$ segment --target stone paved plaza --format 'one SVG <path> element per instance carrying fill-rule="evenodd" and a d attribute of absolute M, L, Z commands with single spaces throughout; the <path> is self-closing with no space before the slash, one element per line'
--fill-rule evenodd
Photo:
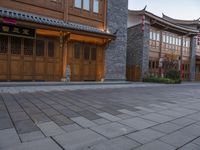
<path fill-rule="evenodd" d="M 194 83 L 179 85 L 168 85 L 144 84 L 139 84 L 93 85 L 74 86 L 36 86 L 0 87 L 0 149 L 5 150 L 100 150 L 173 150 L 177 149 L 184 150 L 200 150 L 200 84 Z"/>

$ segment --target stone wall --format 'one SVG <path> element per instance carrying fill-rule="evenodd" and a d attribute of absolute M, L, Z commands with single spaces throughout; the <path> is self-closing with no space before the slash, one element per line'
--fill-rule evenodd
<path fill-rule="evenodd" d="M 140 67 L 142 67 L 143 49 L 143 34 L 141 30 L 141 24 L 128 28 L 128 34 L 127 51 L 127 65 L 140 65 Z"/>
<path fill-rule="evenodd" d="M 149 67 L 149 40 L 150 26 L 149 24 L 145 24 L 145 25 L 143 33 L 141 29 L 141 24 L 134 26 L 129 28 L 128 31 L 128 36 L 127 53 L 127 65 L 139 65 L 141 70 L 141 79 L 144 77 L 145 73 L 148 73 Z"/>
<path fill-rule="evenodd" d="M 116 36 L 116 40 L 113 41 L 107 46 L 105 54 L 105 80 L 124 80 L 127 78 L 125 77 L 126 71 L 126 59 L 127 39 L 127 27 L 128 7 L 128 0 L 107 0 L 107 6 L 108 4 L 107 13 L 107 27 L 109 31 L 110 32 L 114 34 L 115 32 Z"/>
<path fill-rule="evenodd" d="M 143 64 L 142 71 L 142 77 L 144 77 L 145 73 L 148 73 L 149 71 L 149 55 L 150 47 L 149 43 L 150 39 L 150 26 L 149 24 L 145 24 L 144 32 L 143 41 L 143 62 L 142 66 Z"/>
<path fill-rule="evenodd" d="M 195 37 L 192 37 L 191 39 L 191 43 L 190 58 L 190 81 L 194 81 L 195 80 L 195 76 L 196 62 L 196 41 Z"/>

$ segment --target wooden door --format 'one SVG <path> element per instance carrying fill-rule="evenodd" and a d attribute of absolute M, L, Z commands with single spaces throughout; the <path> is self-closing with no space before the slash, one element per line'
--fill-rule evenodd
<path fill-rule="evenodd" d="M 22 38 L 18 37 L 10 37 L 11 42 L 9 43 L 11 43 L 10 47 L 11 45 L 10 51 L 11 49 L 10 54 L 10 60 L 8 60 L 10 64 L 9 72 L 10 78 L 8 79 L 13 80 L 22 80 L 23 78 L 23 65 L 22 48 Z"/>
<path fill-rule="evenodd" d="M 52 68 L 53 66 L 53 70 L 51 70 L 51 80 L 58 81 L 61 79 L 62 66 L 61 65 L 61 59 L 60 59 L 62 55 L 62 51 L 60 47 L 59 40 L 57 39 L 53 39 L 55 40 L 50 40 L 48 46 L 48 55 L 49 63 L 50 61 Z"/>
<path fill-rule="evenodd" d="M 82 55 L 82 48 L 81 43 L 73 43 L 71 48 L 71 56 L 69 53 L 69 58 L 70 56 L 72 57 L 71 70 L 71 76 L 73 81 L 80 81 L 81 79 L 81 71 L 82 57 L 81 53 Z"/>
<path fill-rule="evenodd" d="M 52 41 L 50 40 L 48 41 L 47 42 L 47 65 L 46 63 L 47 67 L 46 65 L 47 69 L 47 73 L 46 71 L 47 75 L 46 73 L 47 77 L 47 80 L 51 81 L 54 80 L 54 73 L 56 61 L 55 56 L 55 50 L 54 52 L 55 48 L 55 43 L 52 39 Z"/>
<path fill-rule="evenodd" d="M 46 69 L 45 65 L 46 61 L 45 57 L 46 53 L 46 48 L 45 41 L 41 39 L 42 40 L 36 40 L 36 50 L 35 65 L 35 80 L 44 80 L 46 76 Z"/>
<path fill-rule="evenodd" d="M 89 67 L 90 65 L 90 80 L 95 81 L 96 79 L 97 73 L 96 69 L 97 71 L 96 67 L 97 59 L 97 47 L 93 47 L 91 48 L 90 57 L 90 62 Z"/>
<path fill-rule="evenodd" d="M 23 78 L 22 80 L 30 81 L 34 80 L 34 55 L 35 55 L 34 52 L 34 40 L 32 39 L 23 39 L 23 59 L 24 57 L 23 66 Z"/>
<path fill-rule="evenodd" d="M 71 80 L 74 81 L 96 81 L 97 79 L 97 56 L 98 50 L 97 46 L 91 45 L 93 44 L 88 44 L 76 42 L 73 42 L 69 44 L 68 49 L 68 64 L 70 64 L 71 70 Z"/>
<path fill-rule="evenodd" d="M 86 81 L 90 80 L 90 47 L 87 45 L 83 47 L 83 80 Z"/>
<path fill-rule="evenodd" d="M 6 36 L 0 35 L 0 80 L 8 80 L 8 67 L 9 69 L 8 56 L 9 56 L 8 53 L 8 37 Z"/>
<path fill-rule="evenodd" d="M 97 48 L 95 47 L 91 47 L 93 46 L 86 45 L 85 47 L 84 45 L 83 52 L 83 80 L 88 81 L 95 81 L 96 79 L 96 60 Z"/>

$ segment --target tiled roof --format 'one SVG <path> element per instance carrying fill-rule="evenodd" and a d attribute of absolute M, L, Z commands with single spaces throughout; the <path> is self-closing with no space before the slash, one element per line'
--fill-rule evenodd
<path fill-rule="evenodd" d="M 82 25 L 74 23 L 67 23 L 62 20 L 42 16 L 33 14 L 31 13 L 23 12 L 9 9 L 1 7 L 0 8 L 0 17 L 4 17 L 11 18 L 19 20 L 28 21 L 36 23 L 38 23 L 46 25 L 58 27 L 66 29 L 82 31 L 87 32 L 99 34 L 104 35 L 113 36 L 115 36 L 111 34 L 100 30 L 96 28 L 84 25 Z"/>
<path fill-rule="evenodd" d="M 141 10 L 129 10 L 129 14 L 132 15 L 130 14 L 139 15 L 145 15 L 155 20 L 157 21 L 155 22 L 159 22 L 162 25 L 168 27 L 166 28 L 171 28 L 171 29 L 179 32 L 182 33 L 186 34 L 187 33 L 195 35 L 199 32 L 197 29 L 192 29 L 188 27 L 181 25 L 173 23 L 173 22 L 161 17 L 157 16 L 154 14 L 145 10 L 145 9 Z"/>

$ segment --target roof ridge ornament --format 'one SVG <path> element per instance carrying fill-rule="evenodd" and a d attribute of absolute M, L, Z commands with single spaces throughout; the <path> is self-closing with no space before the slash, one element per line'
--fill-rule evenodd
<path fill-rule="evenodd" d="M 141 10 L 145 12 L 147 7 L 147 5 L 145 5 L 145 7 Z"/>

